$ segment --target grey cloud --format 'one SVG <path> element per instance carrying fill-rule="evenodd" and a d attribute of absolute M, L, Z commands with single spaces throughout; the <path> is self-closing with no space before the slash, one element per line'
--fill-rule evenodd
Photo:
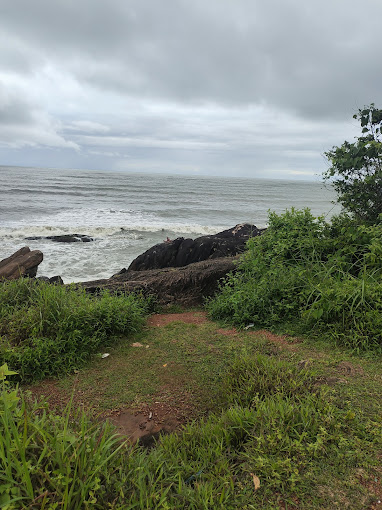
<path fill-rule="evenodd" d="M 31 125 L 34 121 L 34 108 L 26 101 L 21 98 L 16 94 L 12 94 L 5 86 L 0 86 L 0 125 Z"/>
<path fill-rule="evenodd" d="M 77 78 L 105 91 L 115 91 L 120 94 L 195 103 L 213 102 L 226 105 L 268 104 L 308 117 L 348 117 L 351 110 L 372 100 L 378 101 L 381 97 L 382 68 L 377 65 L 382 39 L 379 22 L 382 17 L 382 4 L 376 0 L 369 0 L 365 3 L 347 0 L 302 2 L 298 0 L 240 1 L 217 0 L 208 2 L 200 0 L 189 1 L 183 0 L 126 2 L 115 0 L 107 2 L 60 0 L 33 0 L 3 0 L 1 9 L 2 23 L 7 30 L 18 35 L 22 41 L 26 37 L 38 47 L 46 59 L 59 59 Z"/>
<path fill-rule="evenodd" d="M 350 116 L 367 102 L 382 103 L 382 68 L 380 64 L 382 4 L 379 0 L 327 0 L 304 2 L 300 0 L 162 0 L 101 0 L 1 0 L 0 6 L 0 132 L 3 162 L 16 164 L 69 165 L 77 167 L 191 172 L 230 175 L 304 175 L 322 172 L 324 164 L 321 153 L 356 133 Z"/>
<path fill-rule="evenodd" d="M 40 145 L 50 147 L 67 147 L 73 149 L 78 150 L 78 146 L 75 142 L 66 140 L 58 133 L 59 126 L 51 117 L 41 110 L 33 103 L 22 97 L 23 91 L 17 88 L 10 93 L 9 88 L 0 85 L 0 143 L 3 147 L 18 148 L 25 146 L 35 146 Z"/>

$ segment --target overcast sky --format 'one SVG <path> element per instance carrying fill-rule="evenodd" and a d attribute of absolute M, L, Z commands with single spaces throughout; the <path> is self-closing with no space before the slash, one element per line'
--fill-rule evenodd
<path fill-rule="evenodd" d="M 9 165 L 210 175 L 288 178 L 314 178 L 328 167 L 322 152 L 359 134 L 358 126 L 351 116 L 362 106 L 371 102 L 382 108 L 382 0 L 0 0 L 0 165 Z"/>

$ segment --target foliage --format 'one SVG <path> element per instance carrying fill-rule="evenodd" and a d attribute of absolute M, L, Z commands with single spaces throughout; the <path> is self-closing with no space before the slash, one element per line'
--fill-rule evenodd
<path fill-rule="evenodd" d="M 119 482 L 119 470 L 121 470 L 121 452 L 131 450 L 125 443 L 121 443 L 108 424 L 102 426 L 92 424 L 83 412 L 76 415 L 74 421 L 70 420 L 70 406 L 65 417 L 56 416 L 48 412 L 46 404 L 40 403 L 30 404 L 17 389 L 12 391 L 3 386 L 0 390 L 0 507 L 9 510 L 24 508 L 63 508 L 68 509 L 90 508 L 107 508 L 116 496 L 111 492 L 105 491 L 105 484 L 117 489 Z M 7 370 L 7 364 L 0 368 L 6 377 L 15 373 Z"/>
<path fill-rule="evenodd" d="M 280 215 L 269 213 L 269 227 L 264 234 L 249 241 L 245 252 L 240 261 L 237 272 L 227 278 L 218 295 L 206 305 L 212 317 L 243 326 L 250 323 L 263 327 L 287 326 L 296 332 L 317 330 L 329 335 L 333 338 L 359 350 L 382 348 L 381 316 L 382 312 L 382 287 L 380 282 L 382 273 L 382 225 L 362 225 L 346 216 L 335 217 L 330 225 L 321 218 L 314 218 L 308 209 L 297 211 L 293 209 Z"/>
<path fill-rule="evenodd" d="M 20 279 L 15 281 L 1 283 L 0 304 L 0 363 L 6 362 L 17 370 L 24 382 L 42 378 L 49 375 L 58 375 L 79 368 L 103 345 L 111 341 L 111 335 L 131 333 L 138 330 L 143 323 L 146 312 L 146 305 L 143 300 L 132 295 L 124 296 L 115 296 L 105 293 L 98 297 L 92 297 L 83 290 L 54 285 L 28 279 Z"/>
<path fill-rule="evenodd" d="M 41 403 L 33 403 L 16 389 L 15 400 L 9 405 L 9 389 L 4 386 L 0 389 L 0 506 L 5 510 L 63 508 L 70 510 L 83 508 L 106 509 L 191 509 L 278 508 L 287 497 L 291 507 L 298 497 L 303 508 L 333 508 L 338 502 L 332 494 L 329 505 L 320 491 L 326 476 L 354 481 L 354 472 L 369 464 L 382 444 L 381 425 L 365 418 L 347 403 L 340 409 L 327 393 L 317 389 L 313 394 L 304 387 L 307 381 L 309 386 L 312 374 L 296 370 L 291 363 L 245 355 L 232 362 L 231 375 L 242 366 L 250 367 L 253 380 L 260 374 L 263 394 L 253 395 L 245 406 L 248 394 L 245 387 L 236 386 L 227 401 L 236 401 L 235 405 L 198 422 L 188 424 L 181 432 L 163 437 L 160 443 L 150 450 L 129 446 L 118 439 L 109 425 L 93 424 L 80 412 L 72 420 L 70 405 L 64 417 L 56 417 Z M 279 377 L 276 387 L 273 377 L 278 370 L 287 372 L 295 381 L 293 391 L 288 377 Z M 354 509 L 365 508 L 369 502 L 359 498 L 354 501 Z M 260 490 L 254 489 L 253 474 L 260 480 Z M 7 378 L 11 373 L 4 365 L 0 370 Z M 274 387 L 267 396 L 265 389 Z M 272 367 L 268 374 L 267 365 Z"/>
<path fill-rule="evenodd" d="M 374 223 L 378 222 L 382 209 L 382 110 L 377 109 L 374 104 L 365 107 L 352 117 L 359 120 L 362 128 L 362 135 L 353 143 L 345 142 L 339 147 L 334 147 L 325 154 L 332 166 L 324 173 L 325 180 L 330 180 L 334 177 L 333 184 L 338 196 L 338 200 L 346 210 L 350 212 L 356 218 L 368 222 Z"/>

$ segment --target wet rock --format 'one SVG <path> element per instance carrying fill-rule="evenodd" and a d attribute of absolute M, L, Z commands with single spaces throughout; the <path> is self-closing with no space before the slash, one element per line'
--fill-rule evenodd
<path fill-rule="evenodd" d="M 63 285 L 64 283 L 61 277 L 62 276 L 57 275 L 50 278 L 45 276 L 43 276 L 37 277 L 37 280 L 43 281 L 47 283 L 55 284 L 59 285 Z"/>
<path fill-rule="evenodd" d="M 193 263 L 205 260 L 234 256 L 244 251 L 245 245 L 249 238 L 260 235 L 264 229 L 258 229 L 256 226 L 248 224 L 239 224 L 232 228 L 221 232 L 215 235 L 204 236 L 194 239 L 186 239 L 181 237 L 174 240 L 167 240 L 154 246 L 136 258 L 129 266 L 128 271 L 138 271 L 171 267 L 183 267 Z"/>
<path fill-rule="evenodd" d="M 0 280 L 13 280 L 22 277 L 36 277 L 38 266 L 43 260 L 43 255 L 41 251 L 37 250 L 31 251 L 29 247 L 25 246 L 13 254 L 11 256 L 0 261 Z"/>
<path fill-rule="evenodd" d="M 70 243 L 79 242 L 90 242 L 94 240 L 93 238 L 87 235 L 81 234 L 64 234 L 66 235 L 48 236 L 26 237 L 27 240 L 44 240 L 46 239 L 51 240 L 55 242 Z"/>

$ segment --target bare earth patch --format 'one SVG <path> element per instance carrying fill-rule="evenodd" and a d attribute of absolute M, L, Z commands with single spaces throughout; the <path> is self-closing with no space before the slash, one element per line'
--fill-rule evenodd
<path fill-rule="evenodd" d="M 162 434 L 167 434 L 180 429 L 186 423 L 192 418 L 196 418 L 195 407 L 192 403 L 192 396 L 185 391 L 175 394 L 172 388 L 166 389 L 164 388 L 153 403 L 142 406 L 139 410 L 127 409 L 119 410 L 112 413 L 106 417 L 115 425 L 121 434 L 128 437 L 130 441 L 135 442 L 139 439 L 140 445 L 149 446 Z"/>
<path fill-rule="evenodd" d="M 298 350 L 293 344 L 301 342 L 299 340 L 293 339 L 293 343 L 287 338 L 290 338 L 285 335 L 277 335 L 266 330 L 260 330 L 256 331 L 250 332 L 251 334 L 264 337 L 271 342 L 275 344 L 288 349 L 295 352 Z"/>
<path fill-rule="evenodd" d="M 219 328 L 221 329 L 217 329 L 217 333 L 218 333 L 225 336 L 237 336 L 238 334 L 238 330 L 234 328 L 233 329 L 229 329 Z"/>
<path fill-rule="evenodd" d="M 206 312 L 202 311 L 198 311 L 194 312 L 189 312 L 166 314 L 154 314 L 148 319 L 147 324 L 150 327 L 162 327 L 167 325 L 173 322 L 182 322 L 188 324 L 204 324 L 209 322 Z"/>

